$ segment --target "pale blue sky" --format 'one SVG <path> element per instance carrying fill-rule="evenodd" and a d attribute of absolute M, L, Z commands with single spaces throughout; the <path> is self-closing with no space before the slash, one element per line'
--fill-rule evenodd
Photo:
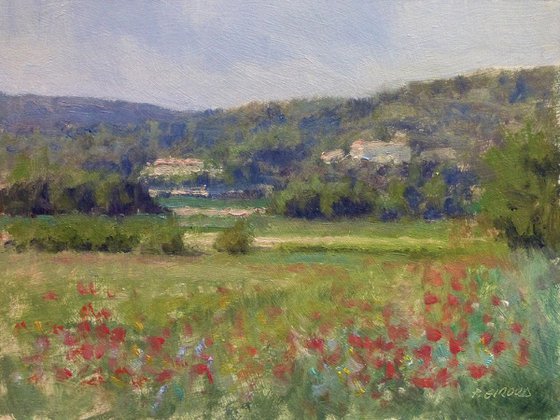
<path fill-rule="evenodd" d="M 312 96 L 362 96 L 412 80 L 449 76 L 489 67 L 509 67 L 560 64 L 560 1 L 467 1 L 437 0 L 410 1 L 306 0 L 186 0 L 182 1 L 100 0 L 0 0 L 0 92 L 90 96 L 153 103 L 177 109 L 194 109 L 237 106 L 250 101 Z"/>

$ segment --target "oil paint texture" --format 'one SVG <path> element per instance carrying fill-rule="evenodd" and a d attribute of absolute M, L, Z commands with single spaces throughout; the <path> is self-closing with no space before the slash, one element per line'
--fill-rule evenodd
<path fill-rule="evenodd" d="M 0 397 L 1 419 L 198 419 L 557 418 L 560 409 L 560 2 L 371 1 L 213 1 L 125 2 L 0 0 Z"/>

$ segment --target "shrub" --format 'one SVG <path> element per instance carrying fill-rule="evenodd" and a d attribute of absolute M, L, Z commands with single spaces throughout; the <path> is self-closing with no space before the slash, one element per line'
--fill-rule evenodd
<path fill-rule="evenodd" d="M 240 220 L 235 223 L 233 227 L 227 229 L 219 233 L 214 244 L 214 246 L 218 251 L 233 254 L 247 253 L 249 250 L 254 237 L 251 229 L 246 220 Z"/>

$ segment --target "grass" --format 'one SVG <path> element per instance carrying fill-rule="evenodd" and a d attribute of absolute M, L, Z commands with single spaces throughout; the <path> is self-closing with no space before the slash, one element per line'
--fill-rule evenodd
<path fill-rule="evenodd" d="M 470 417 L 498 416 L 512 407 L 506 406 L 494 411 L 471 402 L 472 378 L 462 378 L 463 388 L 437 390 L 445 404 L 436 405 L 431 392 L 395 382 L 395 387 L 404 386 L 409 396 L 394 404 L 371 398 L 373 388 L 362 397 L 352 380 L 342 380 L 336 376 L 348 374 L 321 369 L 311 344 L 314 337 L 333 337 L 344 350 L 339 369 L 352 367 L 351 353 L 363 350 L 349 347 L 346 338 L 353 333 L 375 336 L 383 329 L 384 310 L 389 304 L 413 333 L 417 320 L 406 316 L 422 309 L 427 289 L 426 274 L 434 270 L 444 273 L 464 270 L 468 278 L 482 282 L 481 299 L 489 299 L 492 293 L 503 293 L 515 306 L 518 283 L 509 290 L 499 284 L 508 278 L 526 282 L 526 297 L 541 296 L 529 287 L 532 276 L 551 278 L 545 263 L 514 261 L 504 246 L 483 236 L 476 228 L 461 236 L 465 225 L 457 222 L 386 224 L 357 221 L 324 222 L 295 221 L 261 215 L 251 218 L 257 238 L 273 240 L 273 247 L 258 247 L 246 256 L 212 252 L 197 257 L 154 255 L 61 252 L 55 253 L 0 251 L 0 288 L 0 414 L 13 414 L 16 418 L 53 417 L 144 418 L 148 417 L 211 418 L 323 418 L 327 416 L 356 418 L 424 415 L 434 419 L 445 408 L 448 414 L 459 411 Z M 97 311 L 104 306 L 111 314 L 106 323 L 112 329 L 122 325 L 127 331 L 126 351 L 120 357 L 133 367 L 137 350 L 153 353 L 146 369 L 155 375 L 146 385 L 133 389 L 113 373 L 104 384 L 79 386 L 80 381 L 95 378 L 78 372 L 86 366 L 85 360 L 68 361 L 50 330 L 57 324 L 71 331 L 82 318 L 77 313 L 90 302 Z M 53 349 L 44 363 L 50 369 L 68 366 L 74 376 L 68 380 L 47 379 L 33 386 L 30 379 L 35 365 L 22 362 L 22 358 L 37 351 L 36 337 L 49 336 Z M 212 357 L 213 384 L 206 377 L 205 365 L 192 353 L 203 336 L 214 341 L 206 350 Z M 168 360 L 184 344 L 193 358 L 184 370 Z M 149 337 L 166 336 L 165 329 L 171 329 L 162 354 L 149 349 Z M 221 230 L 234 220 L 210 218 L 207 226 Z M 156 378 L 168 369 L 180 372 L 164 386 Z M 114 372 L 103 358 L 88 361 L 102 372 Z M 327 386 L 331 396 L 327 401 L 314 395 Z M 95 295 L 77 293 L 91 282 Z M 288 369 L 289 382 L 280 379 L 279 368 Z M 525 321 L 540 301 L 525 307 Z M 409 345 L 417 346 L 421 336 L 413 336 Z M 447 294 L 447 287 L 433 289 L 433 293 Z M 385 388 L 398 400 L 397 388 Z M 13 327 L 25 319 L 26 330 Z M 373 369 L 374 382 L 384 379 Z M 185 336 L 183 324 L 193 330 Z M 189 370 L 197 365 L 201 375 Z M 509 371 L 499 371 L 509 379 Z M 288 358 L 294 364 L 282 365 Z M 438 312 L 425 315 L 430 319 Z M 519 265 L 526 271 L 519 274 Z"/>
<path fill-rule="evenodd" d="M 183 207 L 190 207 L 204 209 L 218 209 L 237 208 L 241 209 L 260 208 L 264 208 L 268 206 L 270 200 L 264 199 L 224 199 L 206 198 L 183 196 L 178 196 L 176 197 L 159 197 L 157 200 L 159 204 L 171 209 Z"/>

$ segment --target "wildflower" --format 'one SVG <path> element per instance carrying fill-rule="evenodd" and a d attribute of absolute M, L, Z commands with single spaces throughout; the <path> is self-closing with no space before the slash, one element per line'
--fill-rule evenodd
<path fill-rule="evenodd" d="M 317 351 L 321 353 L 323 352 L 324 348 L 324 340 L 319 338 L 312 338 L 307 341 L 306 346 L 308 349 Z"/>
<path fill-rule="evenodd" d="M 428 388 L 435 389 L 435 383 L 434 379 L 430 378 L 429 378 L 412 377 L 411 380 L 412 384 L 419 388 Z"/>
<path fill-rule="evenodd" d="M 126 334 L 126 330 L 121 327 L 117 327 L 112 330 L 111 335 L 111 340 L 114 342 L 120 343 L 124 342 Z"/>
<path fill-rule="evenodd" d="M 424 365 L 426 365 L 430 363 L 432 359 L 432 347 L 428 345 L 424 345 L 418 349 L 414 350 L 414 354 L 415 356 L 423 361 Z"/>
<path fill-rule="evenodd" d="M 428 327 L 426 327 L 426 336 L 429 341 L 437 342 L 438 341 L 442 338 L 442 333 L 438 330 L 434 328 Z"/>
<path fill-rule="evenodd" d="M 448 294 L 447 299 L 449 305 L 452 306 L 456 306 L 459 304 L 459 300 L 458 297 L 452 294 Z"/>
<path fill-rule="evenodd" d="M 471 377 L 475 379 L 479 379 L 486 375 L 489 371 L 489 368 L 485 366 L 471 364 L 473 365 L 468 366 L 467 370 L 468 368 Z"/>
<path fill-rule="evenodd" d="M 461 346 L 462 342 L 461 341 L 454 338 L 455 337 L 450 337 L 449 342 L 449 350 L 451 353 L 451 354 L 455 355 L 462 351 L 463 351 L 463 348 Z"/>
<path fill-rule="evenodd" d="M 348 337 L 348 343 L 352 346 L 357 348 L 361 348 L 364 347 L 364 343 L 361 337 L 355 334 L 350 334 Z"/>
<path fill-rule="evenodd" d="M 427 292 L 424 296 L 424 302 L 427 306 L 428 305 L 436 304 L 439 300 L 437 296 L 429 292 Z"/>
<path fill-rule="evenodd" d="M 511 326 L 511 331 L 516 334 L 521 334 L 523 328 L 521 324 L 517 322 L 514 322 Z"/>
<path fill-rule="evenodd" d="M 44 301 L 54 301 L 58 300 L 58 295 L 53 291 L 49 291 L 45 293 L 44 293 L 42 297 Z"/>
<path fill-rule="evenodd" d="M 483 345 L 486 346 L 489 344 L 493 337 L 492 336 L 489 332 L 485 332 L 481 335 L 481 339 L 480 340 Z"/>
<path fill-rule="evenodd" d="M 70 379 L 73 375 L 72 371 L 67 368 L 59 368 L 55 369 L 55 375 L 56 379 L 60 381 L 64 381 Z"/>

